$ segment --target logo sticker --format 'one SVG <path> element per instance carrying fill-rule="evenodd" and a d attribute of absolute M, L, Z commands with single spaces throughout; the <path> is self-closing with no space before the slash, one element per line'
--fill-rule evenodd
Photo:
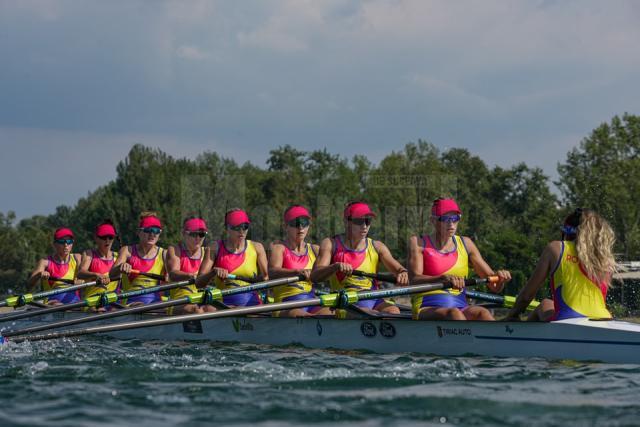
<path fill-rule="evenodd" d="M 360 328 L 363 335 L 371 338 L 376 336 L 377 332 L 377 330 L 374 324 L 370 322 L 363 322 Z"/>
<path fill-rule="evenodd" d="M 472 337 L 472 330 L 469 328 L 448 328 L 437 326 L 437 334 L 439 338 L 448 337 L 456 337 L 454 338 L 468 337 L 468 338 Z"/>
<path fill-rule="evenodd" d="M 183 332 L 188 333 L 195 333 L 202 334 L 203 330 L 201 322 L 197 320 L 190 320 L 192 321 L 183 322 Z"/>
<path fill-rule="evenodd" d="M 232 322 L 233 327 L 236 332 L 245 331 L 253 331 L 254 329 L 253 325 L 245 319 L 242 320 L 238 319 L 233 319 Z"/>
<path fill-rule="evenodd" d="M 381 322 L 379 326 L 379 330 L 381 335 L 386 338 L 391 338 L 395 337 L 396 333 L 396 331 L 394 325 L 390 323 L 386 322 Z"/>
<path fill-rule="evenodd" d="M 316 329 L 318 336 L 321 336 L 323 331 L 323 328 L 319 320 L 318 320 L 316 324 Z"/>

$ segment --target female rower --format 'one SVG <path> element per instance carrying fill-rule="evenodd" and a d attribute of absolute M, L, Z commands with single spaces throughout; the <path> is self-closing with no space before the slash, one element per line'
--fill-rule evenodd
<path fill-rule="evenodd" d="M 615 234 L 608 222 L 593 210 L 578 208 L 565 219 L 562 229 L 562 240 L 550 242 L 544 250 L 532 275 L 519 294 L 513 307 L 507 315 L 507 320 L 519 320 L 519 316 L 527 307 L 548 276 L 551 280 L 552 300 L 545 298 L 527 319 L 531 321 L 546 321 L 585 317 L 599 319 L 608 319 L 612 317 L 606 306 L 606 294 L 611 285 L 611 279 L 614 272 L 616 263 L 612 252 L 615 241 Z"/>
<path fill-rule="evenodd" d="M 138 232 L 139 243 L 122 247 L 112 270 L 115 276 L 118 272 L 123 273 L 122 282 L 122 288 L 124 292 L 158 286 L 160 281 L 135 273 L 131 270 L 159 275 L 165 275 L 165 260 L 166 254 L 165 250 L 157 245 L 162 229 L 161 221 L 154 212 L 143 212 L 140 217 Z M 158 292 L 131 297 L 125 302 L 132 306 L 136 306 L 149 304 L 161 301 L 161 296 Z"/>
<path fill-rule="evenodd" d="M 396 275 L 396 284 L 401 285 L 408 285 L 407 269 L 394 259 L 386 245 L 368 237 L 371 224 L 376 215 L 365 202 L 350 202 L 345 208 L 343 213 L 345 232 L 332 238 L 326 238 L 322 241 L 318 258 L 314 265 L 311 276 L 312 281 L 319 282 L 330 278 L 330 282 L 332 291 L 350 290 L 358 291 L 371 289 L 377 286 L 371 279 L 351 274 L 356 270 L 371 274 L 377 273 L 380 260 L 386 269 Z M 400 310 L 393 303 L 383 299 L 359 301 L 355 305 L 362 309 L 395 314 L 399 314 Z M 338 317 L 345 317 L 346 313 L 342 310 L 337 310 Z"/>
<path fill-rule="evenodd" d="M 271 252 L 269 260 L 269 275 L 272 279 L 299 274 L 304 275 L 306 279 L 295 283 L 276 287 L 273 291 L 275 303 L 316 298 L 310 278 L 312 268 L 316 259 L 319 247 L 306 241 L 311 223 L 311 217 L 308 210 L 304 206 L 298 205 L 293 205 L 284 210 L 284 224 L 286 231 L 286 240 L 271 244 Z M 331 314 L 330 309 L 321 307 L 307 307 L 277 312 L 279 317 L 303 317 L 315 314 Z"/>
<path fill-rule="evenodd" d="M 264 280 L 268 280 L 268 263 L 263 244 L 246 239 L 251 222 L 247 213 L 239 208 L 235 208 L 228 211 L 225 215 L 225 225 L 228 239 L 215 242 L 207 249 L 204 260 L 201 265 L 197 283 L 198 287 L 207 286 L 214 278 L 216 287 L 222 290 L 248 285 L 249 283 L 238 279 L 228 280 L 227 275 L 232 274 L 244 277 L 257 278 L 260 274 Z M 238 294 L 224 297 L 223 303 L 230 306 L 248 306 L 262 304 L 262 300 L 257 292 Z"/>
<path fill-rule="evenodd" d="M 422 237 L 412 236 L 409 243 L 409 264 L 412 284 L 443 282 L 452 284 L 452 289 L 430 291 L 412 296 L 412 312 L 414 319 L 433 320 L 495 320 L 486 308 L 479 306 L 471 306 L 467 304 L 464 279 L 469 276 L 469 260 L 476 274 L 483 278 L 496 274 L 499 279 L 497 283 L 490 283 L 488 286 L 491 291 L 496 293 L 501 291 L 505 282 L 511 279 L 510 271 L 502 270 L 494 272 L 482 257 L 479 250 L 470 238 L 456 235 L 457 228 L 462 214 L 456 202 L 449 198 L 438 198 L 433 202 L 430 221 L 434 229 L 434 233 Z"/>
<path fill-rule="evenodd" d="M 168 275 L 171 281 L 182 281 L 196 278 L 205 254 L 204 241 L 208 233 L 208 228 L 204 219 L 198 216 L 190 216 L 183 221 L 183 241 L 178 245 L 173 245 L 168 248 L 166 258 Z M 215 307 L 208 305 L 188 304 L 169 308 L 169 314 L 177 314 L 200 313 L 215 311 Z M 170 290 L 170 299 L 179 299 L 199 292 L 194 284 Z"/>
<path fill-rule="evenodd" d="M 117 235 L 113 222 L 109 219 L 105 219 L 95 227 L 94 237 L 96 248 L 87 250 L 83 253 L 78 274 L 79 278 L 91 281 L 96 281 L 96 285 L 83 289 L 83 298 L 87 298 L 107 292 L 116 292 L 119 284 L 119 280 L 111 280 L 109 274 L 118 256 L 117 252 L 112 250 L 112 246 Z M 106 307 L 101 307 L 97 309 L 91 308 L 92 311 L 106 311 Z"/>
<path fill-rule="evenodd" d="M 33 290 L 39 281 L 44 291 L 60 288 L 64 288 L 71 285 L 70 281 L 76 281 L 77 269 L 81 258 L 81 254 L 72 253 L 74 241 L 74 233 L 68 228 L 62 227 L 54 231 L 53 242 L 54 254 L 39 260 L 35 270 L 31 274 L 27 285 L 29 290 Z M 76 290 L 75 292 L 68 292 L 52 296 L 48 298 L 47 303 L 51 305 L 59 305 L 77 302 L 80 300 L 79 294 Z"/>

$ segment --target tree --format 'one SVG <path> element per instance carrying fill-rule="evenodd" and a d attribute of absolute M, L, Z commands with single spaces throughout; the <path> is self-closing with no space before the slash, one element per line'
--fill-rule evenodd
<path fill-rule="evenodd" d="M 639 227 L 640 213 L 640 205 L 637 201 L 640 191 L 640 117 L 624 114 L 622 118 L 615 116 L 610 123 L 603 123 L 597 128 L 575 148 L 569 152 L 565 163 L 558 166 L 560 180 L 556 183 L 561 190 L 566 204 L 572 207 L 586 207 L 595 209 L 608 218 L 615 230 L 619 244 L 619 249 L 627 259 L 638 256 L 640 249 L 640 231 Z"/>

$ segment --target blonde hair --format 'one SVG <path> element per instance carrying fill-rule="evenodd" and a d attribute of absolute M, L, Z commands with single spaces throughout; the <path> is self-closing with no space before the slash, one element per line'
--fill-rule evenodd
<path fill-rule="evenodd" d="M 576 232 L 575 245 L 578 259 L 588 277 L 605 283 L 608 288 L 611 287 L 612 274 L 616 272 L 616 263 L 613 252 L 613 247 L 615 243 L 615 234 L 612 228 L 604 218 L 592 210 L 584 209 L 577 213 L 579 221 Z"/>
<path fill-rule="evenodd" d="M 157 212 L 153 211 L 144 211 L 140 213 L 140 215 L 139 219 L 141 220 L 147 217 L 158 217 Z"/>

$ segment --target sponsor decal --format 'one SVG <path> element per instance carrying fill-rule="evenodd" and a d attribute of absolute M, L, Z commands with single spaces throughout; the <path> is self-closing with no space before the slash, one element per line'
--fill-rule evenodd
<path fill-rule="evenodd" d="M 233 319 L 232 322 L 233 327 L 236 332 L 245 331 L 253 331 L 254 329 L 253 325 L 245 319 L 239 320 L 241 319 Z"/>
<path fill-rule="evenodd" d="M 319 320 L 318 320 L 316 324 L 316 329 L 318 336 L 321 336 L 323 332 L 323 328 Z"/>
<path fill-rule="evenodd" d="M 386 338 L 391 338 L 395 337 L 396 333 L 396 331 L 394 325 L 390 323 L 386 322 L 381 322 L 379 326 L 380 335 L 381 335 Z"/>
<path fill-rule="evenodd" d="M 195 333 L 202 334 L 203 330 L 201 322 L 197 320 L 192 320 L 190 321 L 184 322 L 182 323 L 183 327 L 183 332 L 188 333 Z"/>
<path fill-rule="evenodd" d="M 376 336 L 377 332 L 377 330 L 374 324 L 370 322 L 363 322 L 360 328 L 363 335 L 371 338 Z"/>
<path fill-rule="evenodd" d="M 469 328 L 458 328 L 454 327 L 450 328 L 445 327 L 437 326 L 437 333 L 440 338 L 447 336 L 462 337 L 472 337 L 472 330 Z"/>
<path fill-rule="evenodd" d="M 505 325 L 505 332 L 510 333 L 508 334 L 512 334 L 514 331 L 514 329 L 509 325 Z"/>

